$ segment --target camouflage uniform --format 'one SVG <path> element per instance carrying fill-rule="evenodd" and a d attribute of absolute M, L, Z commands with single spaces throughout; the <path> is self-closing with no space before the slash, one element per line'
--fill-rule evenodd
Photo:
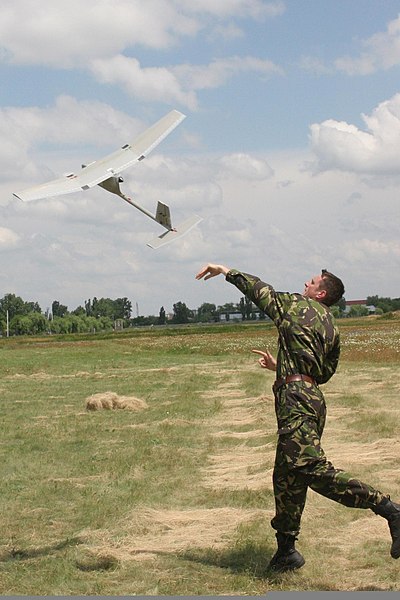
<path fill-rule="evenodd" d="M 318 385 L 327 382 L 336 371 L 340 353 L 339 332 L 329 309 L 321 303 L 297 294 L 277 292 L 257 277 L 231 269 L 225 279 L 234 285 L 272 319 L 279 332 L 277 363 L 277 380 L 291 374 L 302 374 L 311 377 L 315 383 L 301 381 L 284 384 L 274 389 L 276 414 L 278 426 L 278 439 L 273 477 L 276 513 L 271 522 L 273 528 L 284 534 L 297 535 L 300 530 L 300 524 L 308 487 L 329 498 L 350 507 L 372 508 L 379 504 L 384 496 L 381 492 L 354 478 L 342 470 L 337 469 L 327 460 L 320 442 L 326 420 L 326 409 L 324 397 Z"/>

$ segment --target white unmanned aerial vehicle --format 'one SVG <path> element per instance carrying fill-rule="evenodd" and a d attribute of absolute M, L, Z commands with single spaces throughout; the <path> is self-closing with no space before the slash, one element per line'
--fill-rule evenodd
<path fill-rule="evenodd" d="M 97 185 L 118 196 L 163 226 L 167 231 L 150 241 L 147 245 L 153 248 L 157 248 L 183 235 L 202 220 L 196 214 L 176 228 L 172 226 L 169 207 L 159 201 L 155 216 L 122 193 L 119 185 L 123 180 L 120 176 L 120 172 L 143 159 L 170 133 L 181 123 L 186 116 L 174 109 L 149 128 L 130 144 L 126 144 L 122 148 L 107 156 L 86 166 L 82 165 L 82 170 L 78 175 L 73 173 L 41 185 L 29 188 L 13 195 L 24 201 L 36 200 L 75 192 L 88 189 Z"/>

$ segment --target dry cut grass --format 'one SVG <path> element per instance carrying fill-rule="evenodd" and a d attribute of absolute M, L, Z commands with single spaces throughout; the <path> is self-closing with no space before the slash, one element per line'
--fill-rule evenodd
<path fill-rule="evenodd" d="M 147 408 L 147 404 L 145 401 L 133 396 L 120 396 L 114 392 L 108 391 L 99 393 L 89 396 L 86 400 L 86 409 L 91 411 L 104 409 L 108 410 L 117 409 L 123 409 L 137 411 Z"/>

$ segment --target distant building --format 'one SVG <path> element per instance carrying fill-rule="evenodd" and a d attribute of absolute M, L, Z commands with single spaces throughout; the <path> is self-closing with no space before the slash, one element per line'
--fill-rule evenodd
<path fill-rule="evenodd" d="M 243 316 L 241 312 L 235 311 L 230 312 L 226 312 L 220 313 L 219 318 L 220 322 L 224 322 L 243 321 Z M 252 309 L 251 317 L 244 320 L 246 322 L 257 320 L 261 320 L 260 319 L 261 312 L 258 308 Z M 267 315 L 262 315 L 261 319 L 270 320 Z"/>
<path fill-rule="evenodd" d="M 356 305 L 366 306 L 367 305 L 366 300 L 346 300 L 346 307 L 348 306 L 350 307 Z"/>
<path fill-rule="evenodd" d="M 349 313 L 352 306 L 365 306 L 370 314 L 374 314 L 376 309 L 377 308 L 373 305 L 367 305 L 367 301 L 365 300 L 346 300 L 346 304 L 345 308 L 344 313 L 347 314 Z"/>
<path fill-rule="evenodd" d="M 233 321 L 238 320 L 242 321 L 242 314 L 239 312 L 225 312 L 220 314 L 220 321 Z"/>

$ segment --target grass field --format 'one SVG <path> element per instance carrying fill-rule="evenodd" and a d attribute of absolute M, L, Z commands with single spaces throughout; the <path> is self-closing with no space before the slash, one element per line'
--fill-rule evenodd
<path fill-rule="evenodd" d="M 276 348 L 276 333 L 272 325 L 261 324 L 141 329 L 93 337 L 12 338 L 1 340 L 1 466 L 0 595 L 258 595 L 281 590 L 333 591 L 400 590 L 400 562 L 389 557 L 390 537 L 386 522 L 369 511 L 347 509 L 310 491 L 298 545 L 307 560 L 301 571 L 272 577 L 265 568 L 275 549 L 275 535 L 269 524 L 274 506 L 271 480 L 276 436 L 271 386 L 274 375 L 259 368 L 250 348 Z M 400 317 L 341 321 L 342 355 L 339 371 L 324 388 L 329 412 L 323 445 L 331 462 L 400 500 L 400 440 L 398 435 L 400 378 Z M 94 394 L 97 401 L 114 399 L 115 409 L 87 410 L 86 403 Z"/>

